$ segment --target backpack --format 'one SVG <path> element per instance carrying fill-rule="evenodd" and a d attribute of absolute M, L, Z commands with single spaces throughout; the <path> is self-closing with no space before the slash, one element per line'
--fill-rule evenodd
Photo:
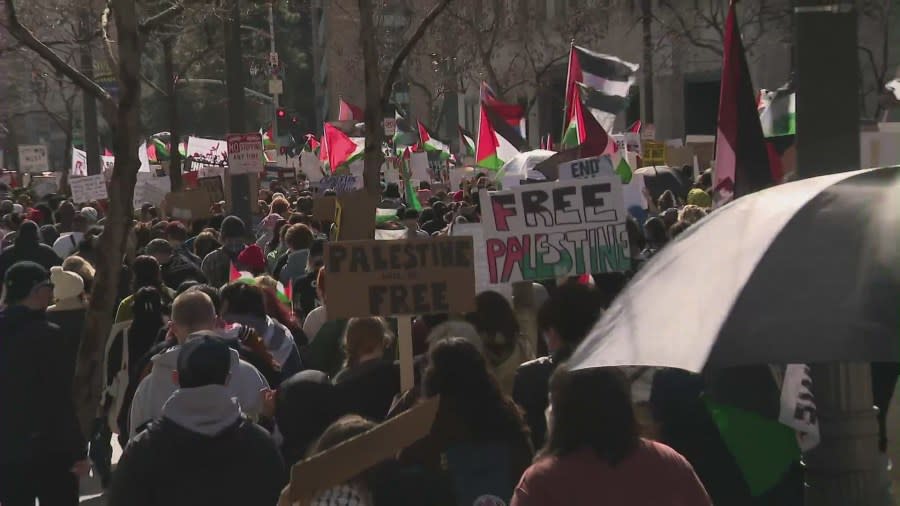
<path fill-rule="evenodd" d="M 501 441 L 487 442 L 457 443 L 447 449 L 445 455 L 452 486 L 458 506 L 504 506 L 508 505 L 516 484 L 517 477 L 512 477 L 509 444 Z"/>
<path fill-rule="evenodd" d="M 122 349 L 119 367 L 111 381 L 105 377 L 108 366 L 104 368 L 104 382 L 107 386 L 104 391 L 105 407 L 107 424 L 112 433 L 119 434 L 118 416 L 124 403 L 129 383 L 129 371 L 128 367 L 129 347 L 128 330 L 132 321 L 127 321 L 113 325 L 107 343 L 105 355 L 108 361 L 111 345 L 120 330 L 122 334 Z"/>

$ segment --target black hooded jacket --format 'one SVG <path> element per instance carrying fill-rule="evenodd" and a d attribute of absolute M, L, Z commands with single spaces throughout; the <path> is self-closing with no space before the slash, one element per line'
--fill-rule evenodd
<path fill-rule="evenodd" d="M 16 239 L 14 245 L 0 253 L 0 281 L 4 277 L 7 270 L 15 263 L 26 260 L 36 262 L 48 270 L 53 266 L 61 265 L 62 260 L 51 247 L 39 241 L 38 230 L 37 226 L 31 222 L 22 223 Z"/>

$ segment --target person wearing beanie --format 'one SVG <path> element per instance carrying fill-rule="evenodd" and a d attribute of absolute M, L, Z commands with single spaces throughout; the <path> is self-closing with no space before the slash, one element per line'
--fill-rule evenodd
<path fill-rule="evenodd" d="M 4 276 L 7 270 L 14 264 L 20 261 L 29 260 L 35 262 L 48 270 L 53 266 L 61 264 L 62 260 L 51 247 L 40 242 L 39 227 L 34 221 L 25 220 L 19 227 L 13 246 L 5 249 L 0 255 L 0 279 Z"/>
<path fill-rule="evenodd" d="M 262 250 L 257 244 L 250 244 L 243 249 L 237 258 L 237 268 L 242 271 L 249 271 L 254 277 L 266 273 L 266 260 Z"/>
<path fill-rule="evenodd" d="M 244 222 L 236 216 L 228 216 L 223 219 L 220 229 L 219 238 L 222 246 L 207 255 L 203 260 L 201 266 L 202 271 L 210 285 L 217 287 L 221 287 L 229 281 L 230 265 L 237 260 L 237 256 L 242 252 L 246 243 L 247 232 Z"/>
<path fill-rule="evenodd" d="M 221 338 L 202 334 L 183 343 L 175 361 L 175 373 L 172 377 L 179 386 L 165 402 L 160 417 L 132 439 L 123 453 L 113 478 L 109 499 L 109 506 L 137 506 L 215 504 L 220 505 L 273 504 L 277 502 L 286 477 L 283 460 L 274 441 L 266 431 L 243 416 L 240 404 L 229 388 L 237 362 L 236 355 Z"/>
<path fill-rule="evenodd" d="M 184 256 L 177 252 L 170 242 L 162 238 L 157 238 L 149 242 L 145 249 L 145 253 L 156 258 L 160 265 L 162 278 L 165 285 L 169 288 L 175 290 L 185 281 L 192 280 L 199 282 L 205 282 L 206 279 L 199 267 L 194 264 Z"/>
<path fill-rule="evenodd" d="M 688 193 L 686 201 L 688 205 L 695 205 L 701 208 L 707 209 L 712 207 L 712 198 L 707 192 L 699 188 L 693 188 Z"/>
<path fill-rule="evenodd" d="M 50 280 L 53 286 L 53 296 L 55 303 L 47 309 L 47 319 L 60 327 L 63 341 L 61 344 L 66 356 L 66 365 L 69 369 L 68 376 L 73 378 L 82 333 L 84 328 L 87 306 L 84 288 L 84 281 L 79 274 L 65 270 L 59 266 L 53 266 L 50 271 Z"/>
<path fill-rule="evenodd" d="M 95 208 L 88 206 L 81 209 L 80 214 L 87 220 L 88 226 L 92 226 L 96 224 L 99 218 L 99 213 Z"/>
<path fill-rule="evenodd" d="M 43 504 L 78 504 L 78 479 L 89 471 L 90 466 L 86 458 L 86 443 L 81 433 L 71 393 L 72 383 L 71 373 L 72 367 L 66 364 L 66 354 L 56 352 L 64 338 L 58 326 L 47 321 L 46 311 L 53 298 L 53 286 L 47 269 L 33 261 L 21 261 L 6 269 L 3 280 L 3 297 L 5 304 L 0 311 L 0 407 L 0 460 L 0 505 L 34 504 L 36 497 Z"/>
<path fill-rule="evenodd" d="M 42 243 L 52 247 L 55 242 L 59 237 L 59 233 L 56 227 L 52 225 L 42 225 L 39 230 L 40 234 Z"/>

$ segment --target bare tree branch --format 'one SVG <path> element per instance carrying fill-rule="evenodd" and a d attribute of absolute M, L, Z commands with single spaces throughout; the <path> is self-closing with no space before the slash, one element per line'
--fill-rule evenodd
<path fill-rule="evenodd" d="M 180 3 L 177 3 L 153 16 L 149 17 L 137 26 L 140 33 L 145 34 L 167 23 L 176 16 L 182 13 L 184 9 L 184 5 Z"/>

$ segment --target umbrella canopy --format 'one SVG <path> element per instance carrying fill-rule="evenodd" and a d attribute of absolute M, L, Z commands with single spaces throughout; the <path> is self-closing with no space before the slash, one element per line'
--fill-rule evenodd
<path fill-rule="evenodd" d="M 671 190 L 676 196 L 684 200 L 690 187 L 689 183 L 685 181 L 680 169 L 667 166 L 644 166 L 633 173 L 643 175 L 645 184 L 655 202 L 665 190 Z"/>
<path fill-rule="evenodd" d="M 538 149 L 519 153 L 506 162 L 497 173 L 497 179 L 513 181 L 518 185 L 518 181 L 527 178 L 528 171 L 533 170 L 539 163 L 548 159 L 556 153 L 552 151 Z"/>
<path fill-rule="evenodd" d="M 786 184 L 740 198 L 706 217 L 660 251 L 634 278 L 596 325 L 570 359 L 573 368 L 631 365 L 664 366 L 700 371 L 705 365 L 728 366 L 751 364 L 897 360 L 900 353 L 900 171 L 898 167 L 833 174 Z"/>

